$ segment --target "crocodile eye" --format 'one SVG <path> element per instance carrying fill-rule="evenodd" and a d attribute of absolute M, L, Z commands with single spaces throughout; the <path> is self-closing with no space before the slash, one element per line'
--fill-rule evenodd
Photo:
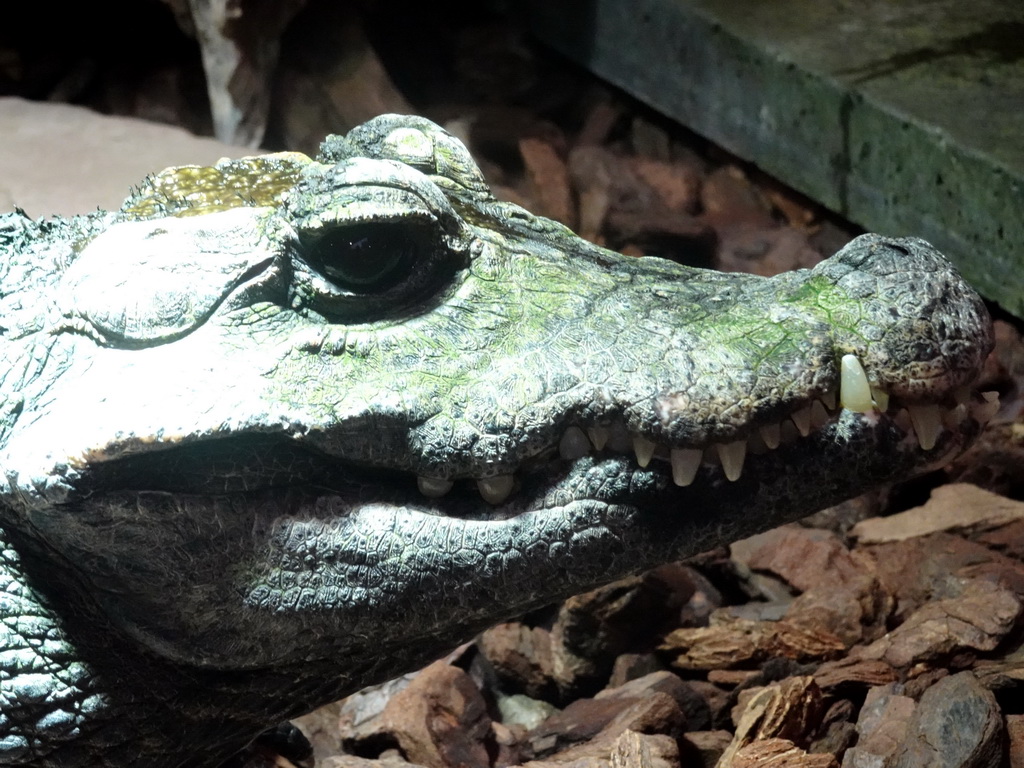
<path fill-rule="evenodd" d="M 346 291 L 358 294 L 377 293 L 386 291 L 408 276 L 417 255 L 432 248 L 432 244 L 419 227 L 393 224 L 368 223 L 327 229 L 303 238 L 303 254 L 307 263 L 336 286 Z"/>

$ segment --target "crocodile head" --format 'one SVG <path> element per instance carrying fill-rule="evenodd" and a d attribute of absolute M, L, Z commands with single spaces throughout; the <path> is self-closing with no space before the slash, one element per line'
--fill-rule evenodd
<path fill-rule="evenodd" d="M 224 674 L 258 681 L 286 673 L 295 704 L 265 711 L 278 717 L 418 663 L 488 624 L 606 581 L 797 517 L 946 461 L 973 439 L 994 406 L 970 387 L 992 342 L 984 304 L 940 254 L 921 240 L 863 236 L 815 268 L 769 278 L 701 271 L 658 259 L 625 257 L 586 243 L 561 226 L 493 198 L 463 146 L 427 120 L 385 116 L 325 142 L 317 160 L 287 153 L 166 171 L 145 181 L 118 213 L 47 226 L 9 218 L 0 307 L 7 372 L 0 379 L 0 463 L 8 482 L 0 498 L 4 527 L 56 615 L 88 616 L 124 648 L 188 673 L 209 698 Z M 71 643 L 97 631 L 60 618 Z"/>

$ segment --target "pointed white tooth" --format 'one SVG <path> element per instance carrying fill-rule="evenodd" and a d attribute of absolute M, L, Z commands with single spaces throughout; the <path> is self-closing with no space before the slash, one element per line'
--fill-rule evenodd
<path fill-rule="evenodd" d="M 605 427 L 590 427 L 587 431 L 591 441 L 596 449 L 600 451 L 604 448 L 609 438 L 609 430 Z"/>
<path fill-rule="evenodd" d="M 419 491 L 425 496 L 432 498 L 438 498 L 443 496 L 449 492 L 453 486 L 453 482 L 450 480 L 417 476 L 417 483 Z"/>
<path fill-rule="evenodd" d="M 813 429 L 819 429 L 829 422 L 830 418 L 825 406 L 820 400 L 816 400 L 812 403 L 811 410 L 811 425 Z"/>
<path fill-rule="evenodd" d="M 872 399 L 878 411 L 882 413 L 886 412 L 888 408 L 889 398 L 889 394 L 883 390 L 872 387 L 870 389 Z"/>
<path fill-rule="evenodd" d="M 768 449 L 774 449 L 778 447 L 780 443 L 780 424 L 768 424 L 760 427 L 759 432 L 764 442 Z"/>
<path fill-rule="evenodd" d="M 570 426 L 563 435 L 559 445 L 559 453 L 562 458 L 568 460 L 574 460 L 587 455 L 590 450 L 590 442 L 583 430 L 576 426 Z"/>
<path fill-rule="evenodd" d="M 981 404 L 971 404 L 971 415 L 981 423 L 985 424 L 995 416 L 1000 407 L 1000 403 L 998 393 L 993 391 L 989 391 L 980 393 L 985 402 Z"/>
<path fill-rule="evenodd" d="M 968 406 L 964 403 L 958 403 L 955 407 L 943 413 L 942 417 L 943 425 L 950 430 L 954 430 L 960 426 L 965 420 L 968 414 Z"/>
<path fill-rule="evenodd" d="M 920 445 L 923 450 L 931 450 L 935 445 L 942 428 L 941 413 L 938 405 L 934 404 L 926 405 L 911 405 L 907 407 L 908 412 Z"/>
<path fill-rule="evenodd" d="M 831 411 L 836 409 L 836 395 L 834 391 L 830 391 L 821 395 L 821 400 L 827 409 Z"/>
<path fill-rule="evenodd" d="M 852 411 L 866 413 L 874 409 L 870 389 L 864 368 L 857 357 L 852 354 L 845 354 L 841 360 L 841 382 L 839 399 L 843 408 Z"/>
<path fill-rule="evenodd" d="M 509 495 L 512 489 L 514 479 L 512 475 L 501 475 L 477 480 L 478 489 L 483 499 L 489 503 L 494 504 L 499 504 L 505 501 Z"/>
<path fill-rule="evenodd" d="M 633 441 L 633 446 L 638 464 L 642 468 L 647 467 L 654 453 L 657 444 L 641 436 L 634 436 Z"/>
<path fill-rule="evenodd" d="M 670 453 L 670 458 L 673 480 L 676 486 L 688 486 L 694 481 L 701 462 L 703 451 L 699 449 L 674 449 Z"/>
<path fill-rule="evenodd" d="M 912 428 L 912 423 L 908 412 L 906 408 L 900 408 L 891 418 L 896 425 L 904 432 L 909 432 Z"/>
<path fill-rule="evenodd" d="M 791 414 L 791 418 L 801 436 L 806 436 L 810 433 L 811 425 L 811 407 L 803 407 Z"/>
<path fill-rule="evenodd" d="M 717 444 L 717 449 L 722 465 L 724 473 L 728 480 L 733 481 L 737 480 L 741 476 L 746 452 L 746 440 L 739 440 L 725 444 Z"/>

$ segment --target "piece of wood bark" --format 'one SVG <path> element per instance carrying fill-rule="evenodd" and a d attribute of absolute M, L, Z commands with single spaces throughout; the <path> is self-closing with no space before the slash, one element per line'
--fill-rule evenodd
<path fill-rule="evenodd" d="M 861 545 L 889 542 L 925 535 L 941 531 L 969 533 L 992 529 L 1024 519 L 1024 502 L 1016 501 L 965 483 L 956 483 L 937 487 L 926 504 L 888 517 L 867 519 L 855 525 L 851 532 Z"/>
<path fill-rule="evenodd" d="M 772 738 L 750 743 L 739 750 L 731 758 L 728 763 L 720 762 L 719 768 L 839 768 L 839 764 L 832 754 L 810 754 L 786 739 Z"/>
<path fill-rule="evenodd" d="M 736 728 L 733 740 L 721 758 L 720 764 L 728 766 L 742 749 L 754 742 L 766 739 L 784 739 L 796 744 L 806 744 L 819 725 L 824 709 L 821 690 L 810 676 L 795 676 L 778 683 L 744 693 L 733 713 Z"/>
<path fill-rule="evenodd" d="M 992 651 L 1014 626 L 1021 611 L 1021 603 L 1011 591 L 989 581 L 973 580 L 966 583 L 960 596 L 927 603 L 916 611 L 900 626 L 868 646 L 854 649 L 849 658 L 865 660 L 870 659 L 882 660 L 898 669 L 906 669 L 915 664 L 937 662 L 964 651 Z"/>
<path fill-rule="evenodd" d="M 754 621 L 735 619 L 705 627 L 677 629 L 667 635 L 659 648 L 664 651 L 676 654 L 673 664 L 678 668 L 692 670 L 709 670 L 742 667 L 775 657 L 803 660 L 828 658 L 845 649 L 844 643 L 831 632 L 810 630 L 782 621 Z"/>
<path fill-rule="evenodd" d="M 571 228 L 576 226 L 577 216 L 569 181 L 569 173 L 566 163 L 551 144 L 541 139 L 530 137 L 526 137 L 519 140 L 519 148 L 538 208 L 537 213 L 553 219 Z"/>

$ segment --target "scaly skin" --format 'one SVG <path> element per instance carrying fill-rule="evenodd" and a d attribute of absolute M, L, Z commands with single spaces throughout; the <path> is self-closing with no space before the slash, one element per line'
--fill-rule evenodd
<path fill-rule="evenodd" d="M 0 217 L 0 339 L 7 368 L 0 373 L 0 451 L 4 597 L 0 612 L 0 763 L 51 766 L 214 766 L 269 725 L 422 663 L 489 624 L 596 585 L 800 516 L 947 460 L 977 435 L 986 405 L 967 389 L 991 345 L 990 322 L 978 297 L 926 242 L 865 236 L 814 269 L 768 278 L 705 272 L 654 259 L 624 258 L 581 241 L 560 226 L 493 199 L 461 144 L 425 120 L 386 116 L 326 142 L 318 162 L 292 154 L 166 172 L 144 182 L 119 213 L 35 223 L 18 214 Z M 767 451 L 760 435 L 839 388 L 839 360 L 857 355 L 872 385 L 891 396 L 888 414 L 834 408 L 801 438 L 789 421 L 781 447 Z M 932 403 L 949 412 L 933 448 L 922 450 L 901 407 Z M 674 484 L 668 450 L 709 449 L 692 484 Z M 751 438 L 740 479 L 728 481 L 713 448 Z M 627 447 L 631 435 L 656 453 L 645 469 Z M 579 441 L 593 428 L 612 434 L 602 451 Z"/>

